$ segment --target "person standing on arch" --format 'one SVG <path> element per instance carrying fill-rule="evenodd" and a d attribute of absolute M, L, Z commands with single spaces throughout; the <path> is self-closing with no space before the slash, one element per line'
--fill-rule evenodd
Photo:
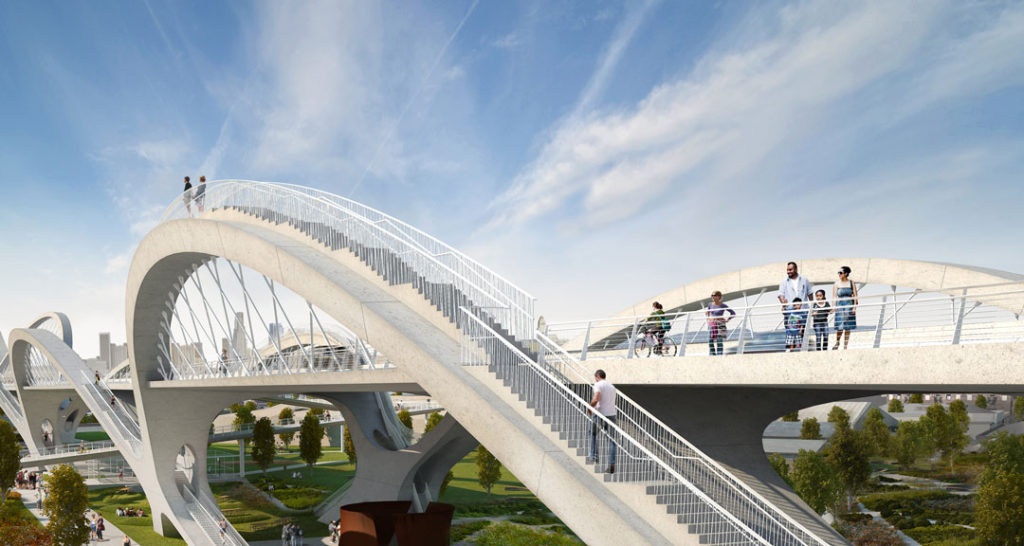
<path fill-rule="evenodd" d="M 802 302 L 812 301 L 813 297 L 813 291 L 810 281 L 805 277 L 799 274 L 797 264 L 793 261 L 787 262 L 786 276 L 779 285 L 779 290 L 778 299 L 782 306 L 782 310 L 784 319 L 789 317 L 788 311 L 794 310 L 791 304 L 798 299 Z M 802 340 L 805 325 L 801 325 L 798 333 Z"/>
<path fill-rule="evenodd" d="M 204 212 L 204 204 L 206 185 L 206 180 L 205 175 L 202 175 L 197 186 L 195 190 L 195 200 L 199 213 Z"/>
<path fill-rule="evenodd" d="M 186 207 L 188 215 L 191 216 L 192 187 L 189 176 L 184 176 L 184 188 L 182 196 L 182 199 Z"/>
<path fill-rule="evenodd" d="M 849 277 L 852 268 L 844 265 L 838 271 L 839 280 L 833 285 L 833 300 L 835 304 L 835 322 L 836 340 L 832 350 L 838 350 L 842 337 L 844 350 L 848 348 L 850 332 L 856 328 L 856 307 L 858 303 L 858 297 L 857 286 Z"/>

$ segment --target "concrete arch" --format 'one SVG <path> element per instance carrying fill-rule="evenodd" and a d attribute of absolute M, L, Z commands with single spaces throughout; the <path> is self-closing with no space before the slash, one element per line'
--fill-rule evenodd
<path fill-rule="evenodd" d="M 890 285 L 951 294 L 959 287 L 1007 283 L 1024 283 L 1024 275 L 977 267 L 934 262 L 881 258 L 824 258 L 820 259 L 796 260 L 800 273 L 816 285 L 835 282 L 838 267 L 845 265 L 852 269 L 851 278 L 859 283 Z M 778 262 L 734 271 L 691 282 L 639 302 L 619 312 L 616 316 L 643 316 L 649 313 L 652 302 L 658 301 L 669 311 L 685 312 L 699 309 L 710 300 L 712 290 L 721 290 L 725 300 L 749 294 L 753 295 L 763 290 L 770 291 L 776 289 L 785 276 L 786 262 Z M 1022 308 L 1018 305 L 1009 310 L 1019 313 Z"/>
<path fill-rule="evenodd" d="M 48 322 L 53 325 L 55 335 L 63 341 L 68 347 L 73 347 L 73 331 L 70 320 L 63 312 L 49 312 L 36 317 L 28 326 L 29 329 L 44 329 Z"/>

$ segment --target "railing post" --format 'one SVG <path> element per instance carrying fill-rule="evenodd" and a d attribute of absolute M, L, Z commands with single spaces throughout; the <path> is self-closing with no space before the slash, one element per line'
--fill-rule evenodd
<path fill-rule="evenodd" d="M 885 304 L 888 296 L 882 296 L 882 302 L 880 306 L 880 311 L 879 316 L 876 327 L 873 345 L 876 349 L 880 347 L 885 314 Z"/>
<path fill-rule="evenodd" d="M 588 322 L 586 331 L 581 352 L 580 360 L 585 362 L 587 355 L 587 351 L 588 349 L 590 336 L 591 332 L 592 322 Z"/>
<path fill-rule="evenodd" d="M 953 345 L 957 345 L 960 341 L 963 323 L 965 315 L 966 305 L 966 299 L 967 289 L 964 287 L 960 300 L 960 307 L 956 317 L 952 342 Z"/>
<path fill-rule="evenodd" d="M 634 323 L 630 337 L 627 350 L 627 359 L 630 359 L 634 357 L 634 352 L 637 334 L 639 323 L 639 317 L 635 317 Z"/>
<path fill-rule="evenodd" d="M 691 313 L 685 313 L 686 318 L 684 324 L 682 335 L 680 341 L 678 352 L 679 357 L 685 356 L 687 341 Z"/>
<path fill-rule="evenodd" d="M 749 313 L 750 309 L 746 308 L 744 311 L 744 315 L 740 325 L 738 335 L 737 354 L 740 355 L 744 354 L 745 342 L 745 332 L 748 322 Z"/>

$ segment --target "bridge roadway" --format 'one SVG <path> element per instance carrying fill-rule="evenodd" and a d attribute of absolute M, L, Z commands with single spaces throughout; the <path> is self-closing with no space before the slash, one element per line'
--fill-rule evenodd
<path fill-rule="evenodd" d="M 1024 394 L 1024 345 L 1019 342 L 946 346 L 898 347 L 862 350 L 705 356 L 594 359 L 581 362 L 591 373 L 602 368 L 613 384 L 713 459 L 719 462 L 775 505 L 780 506 L 810 528 L 820 520 L 774 472 L 763 450 L 762 435 L 768 424 L 786 413 L 828 402 L 887 393 L 987 393 Z"/>

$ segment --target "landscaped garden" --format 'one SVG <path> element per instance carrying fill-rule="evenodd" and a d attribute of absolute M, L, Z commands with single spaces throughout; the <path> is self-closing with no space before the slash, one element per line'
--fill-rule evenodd
<path fill-rule="evenodd" d="M 152 514 L 150 506 L 144 494 L 140 492 L 128 492 L 119 486 L 89 489 L 89 507 L 103 516 L 105 520 L 111 523 L 123 531 L 134 541 L 139 544 L 161 546 L 178 546 L 186 544 L 182 539 L 161 536 L 153 530 Z M 118 516 L 116 512 L 117 508 L 127 508 L 142 509 L 145 515 L 141 517 L 126 517 Z"/>

